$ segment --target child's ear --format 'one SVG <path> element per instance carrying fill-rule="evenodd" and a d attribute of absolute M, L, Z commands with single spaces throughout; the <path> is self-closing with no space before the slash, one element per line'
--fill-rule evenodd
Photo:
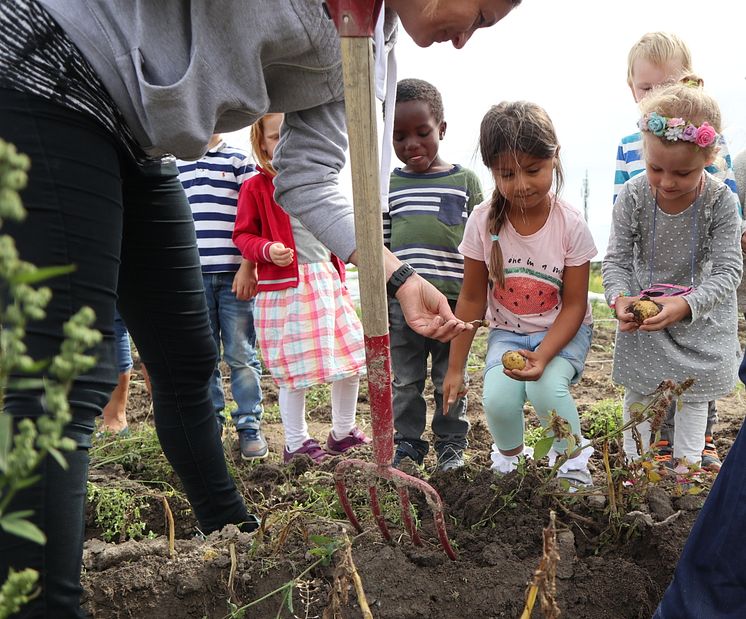
<path fill-rule="evenodd" d="M 444 137 L 446 132 L 447 124 L 445 121 L 442 121 L 439 126 L 439 138 L 441 141 Z"/>

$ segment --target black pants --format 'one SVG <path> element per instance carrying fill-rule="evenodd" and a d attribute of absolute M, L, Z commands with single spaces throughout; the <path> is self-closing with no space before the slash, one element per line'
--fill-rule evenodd
<path fill-rule="evenodd" d="M 86 116 L 36 97 L 0 88 L 0 136 L 32 159 L 28 186 L 20 195 L 29 214 L 25 222 L 4 227 L 15 239 L 21 258 L 39 266 L 75 264 L 74 273 L 44 282 L 54 290 L 46 319 L 29 324 L 27 342 L 30 354 L 37 360 L 55 355 L 62 340 L 62 323 L 83 305 L 96 310 L 96 326 L 104 335 L 96 367 L 76 380 L 69 397 L 74 418 L 65 431 L 79 446 L 68 458 L 71 467 L 65 472 L 51 459 L 41 470 L 42 481 L 18 495 L 8 511 L 33 509 L 33 519 L 47 535 L 47 545 L 40 546 L 0 532 L 0 583 L 9 568 L 33 567 L 42 573 L 43 594 L 24 609 L 20 616 L 79 617 L 80 579 L 88 454 L 95 419 L 108 400 L 117 381 L 112 328 L 116 303 L 129 329 L 152 380 L 156 430 L 165 454 L 180 478 L 202 530 L 208 532 L 228 524 L 250 521 L 244 502 L 228 473 L 208 390 L 217 355 L 208 317 L 192 215 L 173 162 L 139 166 L 121 154 L 113 137 Z M 8 392 L 5 409 L 16 419 L 39 416 L 44 410 L 38 392 Z"/>

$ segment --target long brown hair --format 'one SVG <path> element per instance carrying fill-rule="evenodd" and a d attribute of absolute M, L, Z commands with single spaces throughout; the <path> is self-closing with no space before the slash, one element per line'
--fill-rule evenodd
<path fill-rule="evenodd" d="M 492 169 L 497 157 L 505 153 L 521 153 L 541 159 L 555 158 L 554 177 L 554 186 L 555 196 L 560 192 L 564 182 L 564 176 L 558 156 L 559 145 L 554 127 L 546 111 L 534 103 L 523 101 L 505 102 L 492 106 L 482 120 L 480 131 L 480 151 L 484 165 Z M 499 234 L 507 218 L 510 205 L 496 187 L 492 195 L 489 217 L 489 233 L 495 237 Z M 499 240 L 493 241 L 488 267 L 489 279 L 502 288 L 505 284 L 505 278 L 503 268 L 503 256 Z"/>

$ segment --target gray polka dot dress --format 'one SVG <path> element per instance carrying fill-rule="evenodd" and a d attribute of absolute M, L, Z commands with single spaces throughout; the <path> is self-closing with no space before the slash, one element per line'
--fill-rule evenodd
<path fill-rule="evenodd" d="M 625 184 L 614 205 L 611 234 L 602 269 L 605 292 L 608 301 L 621 292 L 635 295 L 653 283 L 691 285 L 693 257 L 694 291 L 686 297 L 691 309 L 691 317 L 657 332 L 617 332 L 612 377 L 615 382 L 641 393 L 650 394 L 664 378 L 679 381 L 692 377 L 696 382 L 683 396 L 684 401 L 709 401 L 728 394 L 735 387 L 741 352 L 737 336 L 737 316 L 736 289 L 741 281 L 742 255 L 740 244 L 740 221 L 736 196 L 721 182 L 706 173 L 703 188 L 695 203 L 683 212 L 675 215 L 667 214 L 657 207 L 645 174 L 639 175 Z"/>

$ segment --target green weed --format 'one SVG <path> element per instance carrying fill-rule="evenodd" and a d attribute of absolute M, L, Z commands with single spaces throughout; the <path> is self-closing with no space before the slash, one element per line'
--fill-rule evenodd
<path fill-rule="evenodd" d="M 581 422 L 587 423 L 587 429 L 586 433 L 588 438 L 592 439 L 607 435 L 614 435 L 619 433 L 622 423 L 622 401 L 615 399 L 604 399 L 591 406 L 589 410 L 585 411 L 581 416 Z"/>
<path fill-rule="evenodd" d="M 136 430 L 132 430 L 130 435 L 126 437 L 105 437 L 96 441 L 90 451 L 92 469 L 99 469 L 110 464 L 120 464 L 126 472 L 139 479 L 148 480 L 168 480 L 175 479 L 175 475 L 162 450 L 154 427 L 148 424 L 143 424 Z"/>
<path fill-rule="evenodd" d="M 330 406 L 331 398 L 331 386 L 327 383 L 322 383 L 311 387 L 306 392 L 306 409 L 309 411 L 322 407 Z"/>
<path fill-rule="evenodd" d="M 94 509 L 96 525 L 102 528 L 102 538 L 107 541 L 115 540 L 120 542 L 130 539 L 140 539 L 145 537 L 146 524 L 141 518 L 141 510 L 146 509 L 148 504 L 144 497 L 130 490 L 87 482 L 87 501 Z"/>

